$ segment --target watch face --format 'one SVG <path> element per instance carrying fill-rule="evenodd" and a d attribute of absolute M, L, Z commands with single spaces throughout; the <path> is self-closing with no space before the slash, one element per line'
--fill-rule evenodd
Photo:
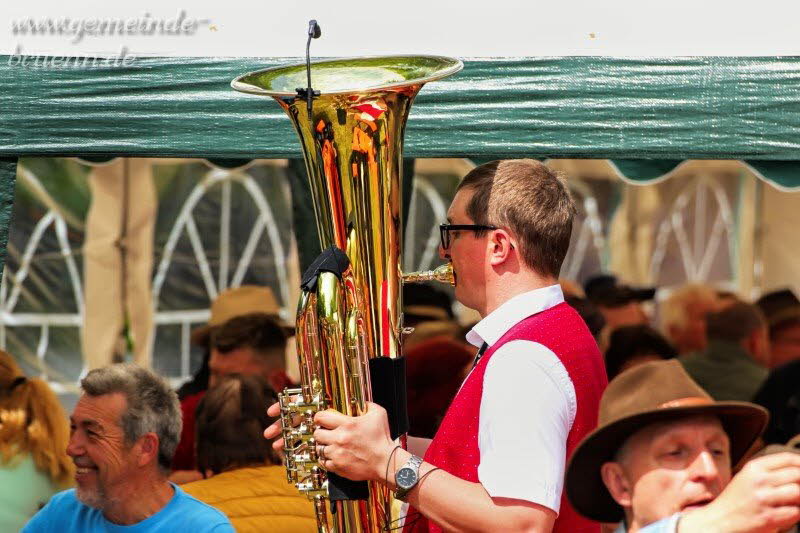
<path fill-rule="evenodd" d="M 399 487 L 406 489 L 413 487 L 417 481 L 417 473 L 413 468 L 404 467 L 399 470 L 396 474 L 396 481 Z"/>

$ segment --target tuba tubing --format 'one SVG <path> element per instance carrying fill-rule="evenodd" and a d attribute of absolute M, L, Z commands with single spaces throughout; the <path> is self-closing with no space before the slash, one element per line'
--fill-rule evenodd
<path fill-rule="evenodd" d="M 308 87 L 306 66 L 301 64 L 248 73 L 231 82 L 235 90 L 274 98 L 289 116 L 301 142 L 323 255 L 312 266 L 318 270 L 305 275 L 295 323 L 301 385 L 280 394 L 282 432 L 286 443 L 287 480 L 313 500 L 319 532 L 377 532 L 398 528 L 399 508 L 388 488 L 371 482 L 359 496 L 367 500 L 339 499 L 340 481 L 320 467 L 313 437 L 313 415 L 320 410 L 333 409 L 354 417 L 362 413 L 373 396 L 369 361 L 378 358 L 401 358 L 402 313 L 401 291 L 403 283 L 432 280 L 455 283 L 450 265 L 425 273 L 401 274 L 401 202 L 402 150 L 405 127 L 412 102 L 425 83 L 453 74 L 464 67 L 460 60 L 435 56 L 397 56 L 312 62 L 310 72 L 312 103 L 307 102 L 308 91 L 295 88 Z"/>

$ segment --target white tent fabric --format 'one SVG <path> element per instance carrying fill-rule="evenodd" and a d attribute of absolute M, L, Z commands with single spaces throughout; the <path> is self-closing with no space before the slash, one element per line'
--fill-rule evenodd
<path fill-rule="evenodd" d="M 769 290 L 790 286 L 796 294 L 800 294 L 800 253 L 798 249 L 798 228 L 800 228 L 800 192 L 786 193 L 766 186 L 761 199 L 761 220 L 754 237 L 761 254 L 760 269 L 755 273 L 761 277 L 763 290 Z"/>
<path fill-rule="evenodd" d="M 128 347 L 119 345 L 126 341 L 122 336 L 127 319 L 135 362 L 148 368 L 151 364 L 152 355 L 150 349 L 153 332 L 153 306 L 150 287 L 153 259 L 153 238 L 157 207 L 151 164 L 147 159 L 120 158 L 108 163 L 95 166 L 89 176 L 92 200 L 87 219 L 85 240 L 83 245 L 85 306 L 84 325 L 81 336 L 86 370 L 104 366 L 122 358 Z"/>

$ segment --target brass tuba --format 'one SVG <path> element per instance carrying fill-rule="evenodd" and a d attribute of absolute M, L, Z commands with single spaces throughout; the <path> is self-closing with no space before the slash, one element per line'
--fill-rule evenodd
<path fill-rule="evenodd" d="M 450 264 L 430 272 L 402 275 L 400 268 L 402 150 L 405 125 L 412 102 L 424 83 L 458 72 L 463 66 L 460 60 L 431 56 L 399 56 L 321 61 L 310 65 L 309 85 L 315 89 L 309 106 L 308 91 L 295 89 L 306 86 L 306 64 L 253 72 L 233 80 L 233 88 L 243 92 L 274 97 L 291 119 L 300 138 L 313 199 L 319 237 L 323 249 L 330 248 L 327 260 L 333 264 L 306 275 L 297 313 L 297 350 L 300 363 L 301 387 L 279 394 L 288 480 L 314 501 L 319 532 L 382 532 L 398 526 L 391 493 L 373 482 L 364 493 L 366 500 L 353 500 L 334 495 L 333 483 L 343 481 L 320 467 L 313 438 L 313 416 L 317 411 L 331 408 L 352 416 L 363 413 L 366 401 L 374 400 L 370 377 L 371 359 L 399 357 L 402 327 L 401 294 L 402 282 L 433 280 L 454 283 Z"/>

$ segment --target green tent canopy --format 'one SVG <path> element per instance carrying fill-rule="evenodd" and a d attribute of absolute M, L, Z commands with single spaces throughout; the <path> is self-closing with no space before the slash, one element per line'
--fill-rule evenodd
<path fill-rule="evenodd" d="M 646 160 L 616 159 L 611 161 L 621 178 L 631 183 L 638 184 L 647 184 L 667 179 L 671 174 L 683 161 L 679 160 Z M 757 177 L 779 189 L 788 191 L 800 189 L 800 161 L 765 161 L 751 160 L 745 162 Z"/>
<path fill-rule="evenodd" d="M 681 160 L 686 159 L 722 159 L 795 161 L 800 153 L 800 58 L 755 58 L 729 57 L 630 59 L 590 57 L 466 59 L 463 72 L 428 85 L 421 91 L 409 118 L 405 155 L 409 157 L 532 157 Z M 297 61 L 289 58 L 140 58 L 127 67 L 84 68 L 20 66 L 14 56 L 0 56 L 0 156 L 110 155 L 227 158 L 279 158 L 299 156 L 298 144 L 287 118 L 272 99 L 240 94 L 230 89 L 230 80 L 244 72 Z"/>

